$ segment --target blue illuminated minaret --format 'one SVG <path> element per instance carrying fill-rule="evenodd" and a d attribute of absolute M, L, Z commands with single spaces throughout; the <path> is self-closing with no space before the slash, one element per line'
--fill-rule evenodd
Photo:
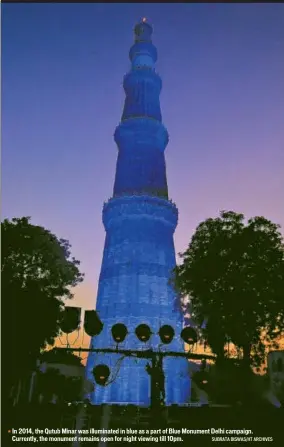
<path fill-rule="evenodd" d="M 175 254 L 173 236 L 178 221 L 178 209 L 168 198 L 168 192 L 164 151 L 168 142 L 168 133 L 162 122 L 159 97 L 162 86 L 162 82 L 154 67 L 157 57 L 157 51 L 151 40 L 152 28 L 144 19 L 135 28 L 135 42 L 130 50 L 131 70 L 125 75 L 123 84 L 126 96 L 121 121 L 115 131 L 114 137 L 118 148 L 118 154 L 113 196 L 103 207 L 103 221 L 106 232 L 106 236 L 98 291 L 97 310 L 104 324 L 104 328 L 100 335 L 92 339 L 91 344 L 94 348 L 106 348 L 115 346 L 111 333 L 111 327 L 116 323 L 124 323 L 130 331 L 125 341 L 118 346 L 125 349 L 143 349 L 151 347 L 156 349 L 182 351 L 184 347 L 180 335 L 182 327 L 182 316 L 177 305 L 176 295 L 169 284 L 169 277 L 175 265 Z M 145 370 L 146 360 L 135 360 L 131 358 L 118 359 L 122 356 L 90 353 L 86 368 L 88 379 L 93 381 L 92 370 L 95 365 L 102 363 L 109 365 L 115 380 L 106 387 L 95 385 L 95 390 L 90 397 L 92 403 L 131 403 L 141 405 L 148 405 L 150 401 L 150 378 Z M 164 360 L 166 383 L 166 404 L 183 403 L 189 399 L 190 384 L 187 359 L 168 359 Z M 157 333 L 162 324 L 170 324 L 175 330 L 175 339 L 168 345 L 162 345 Z M 139 341 L 134 332 L 136 327 L 142 323 L 148 324 L 154 333 L 149 342 L 145 344 Z"/>

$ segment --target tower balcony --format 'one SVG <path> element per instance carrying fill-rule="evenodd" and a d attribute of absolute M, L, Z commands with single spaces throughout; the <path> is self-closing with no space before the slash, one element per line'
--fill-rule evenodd
<path fill-rule="evenodd" d="M 156 48 L 152 43 L 148 42 L 136 42 L 131 48 L 129 53 L 129 57 L 132 63 L 132 68 L 135 69 L 139 67 L 146 67 L 154 69 L 154 65 L 157 60 L 157 52 Z"/>
<path fill-rule="evenodd" d="M 146 195 L 134 195 L 132 196 L 124 196 L 112 198 L 104 204 L 103 211 L 103 223 L 106 230 L 107 231 L 114 227 L 116 228 L 122 225 L 125 221 L 130 219 L 135 220 L 147 220 L 158 221 L 165 227 L 169 228 L 173 234 L 178 222 L 178 210 L 176 206 L 172 201 Z"/>
<path fill-rule="evenodd" d="M 124 77 L 123 82 L 123 86 L 126 94 L 131 93 L 136 89 L 142 86 L 143 82 L 155 89 L 158 95 L 160 94 L 162 87 L 162 81 L 159 75 L 156 71 L 151 69 L 145 70 L 142 69 L 142 65 L 141 70 L 135 69 L 128 72 Z"/>
<path fill-rule="evenodd" d="M 143 150 L 158 148 L 163 153 L 169 141 L 169 136 L 166 128 L 161 122 L 141 115 L 140 117 L 130 118 L 121 122 L 115 131 L 114 138 L 119 150 L 129 150 L 134 151 L 143 146 Z"/>

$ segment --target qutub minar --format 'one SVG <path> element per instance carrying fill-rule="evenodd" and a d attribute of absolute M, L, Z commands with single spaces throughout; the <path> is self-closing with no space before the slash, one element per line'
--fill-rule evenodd
<path fill-rule="evenodd" d="M 180 336 L 183 320 L 176 295 L 169 283 L 170 275 L 176 263 L 173 236 L 178 220 L 178 210 L 168 197 L 168 192 L 164 151 L 168 143 L 168 133 L 162 122 L 159 97 L 162 86 L 162 82 L 154 67 L 157 57 L 157 51 L 151 40 L 152 28 L 145 18 L 135 28 L 135 42 L 130 51 L 131 69 L 124 77 L 123 84 L 126 96 L 121 121 L 115 131 L 114 138 L 118 148 L 118 154 L 113 196 L 103 207 L 103 222 L 106 232 L 106 236 L 98 290 L 97 311 L 104 325 L 103 331 L 91 341 L 91 348 L 106 348 L 115 346 L 111 331 L 112 326 L 117 323 L 124 323 L 130 332 L 120 347 L 126 349 L 145 349 L 151 347 L 158 350 L 184 351 L 184 345 Z M 108 365 L 116 378 L 111 384 L 105 387 L 96 384 L 90 399 L 92 404 L 111 403 L 150 405 L 150 378 L 145 369 L 147 363 L 146 359 L 121 358 L 121 355 L 90 353 L 87 362 L 87 379 L 94 381 L 92 371 L 95 365 L 103 363 Z M 166 404 L 180 404 L 188 401 L 190 392 L 190 382 L 188 370 L 188 361 L 184 358 L 166 358 L 164 361 Z M 160 327 L 165 324 L 170 324 L 175 330 L 175 337 L 169 345 L 162 345 L 158 333 Z M 137 326 L 142 323 L 148 324 L 154 333 L 146 344 L 138 340 L 134 331 Z"/>

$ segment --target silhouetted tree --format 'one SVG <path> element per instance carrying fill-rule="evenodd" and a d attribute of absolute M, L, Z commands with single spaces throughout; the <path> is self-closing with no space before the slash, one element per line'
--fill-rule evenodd
<path fill-rule="evenodd" d="M 59 333 L 59 322 L 60 314 L 64 307 L 64 299 L 72 298 L 72 288 L 82 281 L 83 277 L 78 268 L 80 262 L 71 256 L 69 242 L 63 239 L 59 239 L 49 231 L 40 226 L 32 225 L 29 217 L 5 219 L 1 225 L 2 241 L 1 251 L 2 289 L 2 302 L 5 302 L 5 313 L 10 322 L 9 333 L 9 349 L 5 363 L 9 368 L 10 385 L 33 368 L 41 350 L 49 344 L 53 344 L 55 338 Z"/>
<path fill-rule="evenodd" d="M 283 240 L 278 226 L 263 217 L 251 218 L 245 226 L 243 214 L 222 211 L 219 218 L 205 220 L 197 228 L 186 251 L 179 255 L 184 262 L 174 270 L 174 284 L 183 297 L 189 294 L 191 301 L 191 309 L 196 322 L 201 325 L 206 316 L 207 324 L 203 334 L 212 350 L 218 355 L 219 359 L 224 357 L 224 346 L 226 342 L 231 341 L 238 347 L 242 349 L 244 362 L 248 367 L 251 363 L 251 358 L 253 353 L 255 362 L 258 366 L 264 358 L 264 342 L 271 343 L 276 340 L 284 329 L 284 253 Z"/>

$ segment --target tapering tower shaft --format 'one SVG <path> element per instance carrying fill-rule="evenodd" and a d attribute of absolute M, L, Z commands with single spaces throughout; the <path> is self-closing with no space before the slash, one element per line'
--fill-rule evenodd
<path fill-rule="evenodd" d="M 110 328 L 116 323 L 124 323 L 130 332 L 120 347 L 128 349 L 144 349 L 148 347 L 163 350 L 174 350 L 183 351 L 183 344 L 180 338 L 182 326 L 182 317 L 177 305 L 176 295 L 169 283 L 170 276 L 175 264 L 175 254 L 173 236 L 177 224 L 178 214 L 177 208 L 168 198 L 168 192 L 164 152 L 168 142 L 168 133 L 162 122 L 159 97 L 163 85 L 154 67 L 157 57 L 157 51 L 151 40 L 152 28 L 148 23 L 142 22 L 135 27 L 135 42 L 130 50 L 131 70 L 125 75 L 123 84 L 126 96 L 121 121 L 116 129 L 114 137 L 118 147 L 118 154 L 113 196 L 103 207 L 103 221 L 106 232 L 106 237 L 98 290 L 97 309 L 104 324 L 104 329 L 100 335 L 92 339 L 91 346 L 95 348 L 104 348 L 114 346 Z M 97 363 L 104 363 L 110 366 L 115 378 L 108 387 L 97 386 L 91 396 L 92 403 L 132 403 L 147 406 L 150 402 L 150 380 L 145 368 L 146 360 L 122 359 L 115 355 L 98 355 L 90 354 L 87 363 L 87 374 L 89 379 L 93 381 L 92 370 Z M 164 361 L 166 385 L 166 404 L 185 402 L 189 394 L 188 364 L 185 359 L 168 359 Z M 176 335 L 170 345 L 162 346 L 158 334 L 159 328 L 164 324 L 170 324 L 175 330 Z M 147 345 L 139 341 L 135 334 L 135 328 L 142 323 L 148 324 L 154 333 Z"/>
<path fill-rule="evenodd" d="M 162 118 L 161 114 L 159 97 L 162 86 L 161 79 L 155 70 L 154 65 L 157 59 L 157 51 L 151 40 L 152 27 L 147 23 L 142 23 L 135 26 L 135 44 L 130 48 L 129 56 L 132 64 L 131 69 L 124 77 L 123 84 L 126 96 L 121 122 L 115 133 L 115 140 L 119 149 L 114 190 L 114 196 L 139 194 L 143 193 L 153 196 L 168 198 L 168 193 L 164 152 L 168 141 L 168 132 L 161 122 Z"/>

